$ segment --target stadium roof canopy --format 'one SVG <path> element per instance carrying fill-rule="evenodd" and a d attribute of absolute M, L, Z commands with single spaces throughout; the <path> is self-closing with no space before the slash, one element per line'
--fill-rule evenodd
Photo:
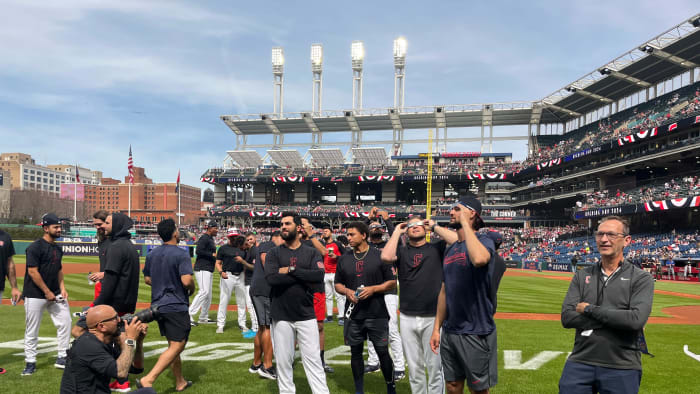
<path fill-rule="evenodd" d="M 313 148 L 308 150 L 308 153 L 311 155 L 312 159 L 316 166 L 322 167 L 337 166 L 343 165 L 345 161 L 342 153 L 340 149 L 321 149 Z"/>
<path fill-rule="evenodd" d="M 266 151 L 272 161 L 274 161 L 277 165 L 281 167 L 298 168 L 304 168 L 304 161 L 301 156 L 297 150 L 290 150 L 272 149 Z"/>
<path fill-rule="evenodd" d="M 615 102 L 645 88 L 651 87 L 669 78 L 700 66 L 700 30 L 697 25 L 700 14 L 698 14 L 607 63 L 544 98 L 543 103 L 554 105 L 562 109 L 583 114 L 596 109 L 607 103 Z"/>
<path fill-rule="evenodd" d="M 694 68 L 700 64 L 700 32 L 697 15 L 692 17 L 559 89 L 541 100 L 522 102 L 472 104 L 462 105 L 440 105 L 396 108 L 354 109 L 333 111 L 262 114 L 224 115 L 220 118 L 235 134 L 243 137 L 268 134 L 277 135 L 301 133 L 355 132 L 408 129 L 480 127 L 564 123 L 594 110 Z M 483 138 L 450 138 L 450 141 L 481 141 Z M 491 140 L 511 140 L 520 138 L 494 137 Z M 338 145 L 343 144 L 321 143 L 317 146 Z M 370 141 L 375 144 L 393 141 Z M 243 146 L 256 147 L 248 144 L 245 138 Z M 407 142 L 424 143 L 421 139 Z"/>
<path fill-rule="evenodd" d="M 262 165 L 262 159 L 258 152 L 254 150 L 237 150 L 233 151 L 227 151 L 227 153 L 231 159 L 241 167 L 257 167 Z"/>
<path fill-rule="evenodd" d="M 353 148 L 352 150 L 354 159 L 354 163 L 363 165 L 364 166 L 378 166 L 385 165 L 388 161 L 386 151 L 383 147 L 369 147 L 367 148 Z"/>

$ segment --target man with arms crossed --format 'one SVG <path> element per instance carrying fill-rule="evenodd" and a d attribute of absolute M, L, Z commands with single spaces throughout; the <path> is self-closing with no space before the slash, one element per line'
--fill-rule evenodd
<path fill-rule="evenodd" d="M 258 248 L 258 257 L 256 258 L 253 276 L 250 288 L 250 295 L 255 311 L 255 315 L 258 320 L 258 329 L 254 341 L 254 359 L 249 371 L 251 373 L 257 373 L 261 376 L 268 379 L 275 380 L 276 374 L 272 364 L 273 350 L 270 331 L 270 327 L 272 323 L 270 312 L 270 286 L 265 278 L 264 268 L 267 255 L 270 250 L 284 243 L 280 231 L 274 231 L 271 236 L 271 240 L 260 244 Z"/>
<path fill-rule="evenodd" d="M 493 240 L 488 236 L 475 232 L 484 225 L 481 216 L 481 203 L 473 196 L 465 196 L 460 198 L 450 211 L 450 226 L 457 229 L 456 233 L 436 225 L 433 230 L 447 243 L 443 264 L 443 283 L 438 300 L 437 312 L 431 340 L 431 347 L 436 354 L 439 349 L 448 394 L 463 393 L 465 378 L 470 392 L 478 394 L 487 393 L 497 382 L 497 352 L 496 327 L 493 317 L 495 310 L 491 294 L 493 265 L 495 256 L 495 248 Z"/>
<path fill-rule="evenodd" d="M 638 393 L 642 375 L 641 357 L 638 339 L 643 340 L 643 328 L 650 314 L 652 306 L 654 285 L 652 276 L 624 258 L 623 249 L 631 243 L 628 221 L 615 215 L 602 218 L 595 234 L 595 239 L 601 258 L 600 263 L 580 270 L 574 275 L 562 306 L 561 321 L 564 328 L 576 328 L 576 334 L 573 350 L 565 364 L 559 384 L 559 392 L 569 394 L 600 392 L 605 393 Z"/>
<path fill-rule="evenodd" d="M 335 278 L 335 286 L 337 291 L 344 294 L 350 303 L 346 304 L 344 334 L 345 344 L 351 347 L 351 364 L 356 394 L 364 393 L 364 367 L 363 354 L 364 342 L 368 338 L 374 345 L 382 372 L 386 382 L 388 394 L 395 394 L 394 367 L 388 348 L 389 326 L 389 315 L 384 299 L 385 292 L 396 286 L 396 279 L 392 270 L 393 265 L 382 262 L 379 249 L 368 246 L 367 239 L 369 232 L 368 226 L 361 222 L 351 222 L 346 226 L 348 239 L 354 251 L 342 256 L 339 261 Z"/>
<path fill-rule="evenodd" d="M 181 391 L 191 386 L 193 382 L 185 380 L 182 374 L 182 368 L 180 354 L 185 348 L 191 328 L 188 311 L 189 301 L 189 296 L 194 293 L 195 286 L 189 252 L 178 247 L 179 235 L 175 221 L 169 218 L 158 223 L 157 230 L 164 244 L 148 253 L 143 271 L 145 283 L 151 286 L 151 305 L 158 305 L 158 315 L 157 320 L 161 335 L 167 339 L 168 347 L 159 357 L 152 370 L 139 381 L 143 387 L 151 387 L 160 374 L 169 366 L 175 379 L 175 391 Z"/>
<path fill-rule="evenodd" d="M 272 335 L 277 363 L 277 382 L 281 394 L 295 393 L 295 386 L 293 380 L 293 362 L 295 350 L 295 338 L 299 347 L 306 376 L 313 394 L 329 393 L 320 354 L 318 329 L 314 310 L 313 287 L 323 283 L 324 270 L 322 257 L 318 251 L 301 243 L 297 233 L 303 231 L 301 218 L 293 213 L 283 213 L 280 230 L 284 244 L 270 250 L 267 254 L 264 268 L 265 276 L 271 288 L 271 299 Z"/>
<path fill-rule="evenodd" d="M 444 386 L 440 356 L 431 351 L 430 342 L 436 313 L 438 296 L 442 285 L 442 256 L 437 247 L 427 242 L 424 224 L 420 216 L 413 216 L 408 222 L 400 224 L 396 229 L 382 251 L 381 256 L 383 262 L 396 265 L 398 273 L 398 279 L 401 284 L 400 313 L 401 336 L 409 372 L 409 379 L 412 393 L 417 394 L 444 394 Z M 402 234 L 408 234 L 408 245 L 399 246 Z"/>
<path fill-rule="evenodd" d="M 212 274 L 214 270 L 216 258 L 216 246 L 214 239 L 218 233 L 218 224 L 214 221 L 209 221 L 207 230 L 198 240 L 196 246 L 196 259 L 194 267 L 195 278 L 199 289 L 191 304 L 189 311 L 191 324 L 196 326 L 194 315 L 201 310 L 198 323 L 205 324 L 215 323 L 214 320 L 209 319 L 209 309 L 211 304 L 212 294 Z"/>

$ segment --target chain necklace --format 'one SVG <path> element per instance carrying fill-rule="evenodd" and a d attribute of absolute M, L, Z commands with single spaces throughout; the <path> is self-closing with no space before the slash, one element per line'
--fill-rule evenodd
<path fill-rule="evenodd" d="M 369 244 L 368 247 L 364 253 L 361 257 L 358 257 L 354 249 L 353 250 L 353 254 L 355 259 L 359 261 L 359 260 L 363 260 L 367 254 L 370 248 Z"/>

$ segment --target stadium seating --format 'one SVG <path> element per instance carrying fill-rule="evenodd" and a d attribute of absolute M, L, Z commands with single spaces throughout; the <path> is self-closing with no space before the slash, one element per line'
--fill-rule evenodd
<path fill-rule="evenodd" d="M 597 121 L 563 135 L 559 140 L 554 140 L 551 135 L 538 139 L 539 150 L 524 161 L 524 168 L 549 160 L 558 158 L 626 135 L 641 130 L 651 128 L 683 118 L 695 115 L 700 113 L 700 81 L 628 109 L 619 112 L 609 117 Z"/>

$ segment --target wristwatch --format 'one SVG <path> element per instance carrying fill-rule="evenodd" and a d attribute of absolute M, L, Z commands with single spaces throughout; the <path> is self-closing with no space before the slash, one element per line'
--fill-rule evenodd
<path fill-rule="evenodd" d="M 289 266 L 289 270 L 288 271 L 289 273 L 293 273 L 295 271 L 296 267 L 294 264 L 293 266 Z"/>
<path fill-rule="evenodd" d="M 125 344 L 130 347 L 136 347 L 136 341 L 134 339 L 128 338 L 125 340 Z"/>
<path fill-rule="evenodd" d="M 584 314 L 586 313 L 590 313 L 592 309 L 592 305 L 590 303 L 588 306 L 587 304 L 585 308 L 584 309 Z"/>

